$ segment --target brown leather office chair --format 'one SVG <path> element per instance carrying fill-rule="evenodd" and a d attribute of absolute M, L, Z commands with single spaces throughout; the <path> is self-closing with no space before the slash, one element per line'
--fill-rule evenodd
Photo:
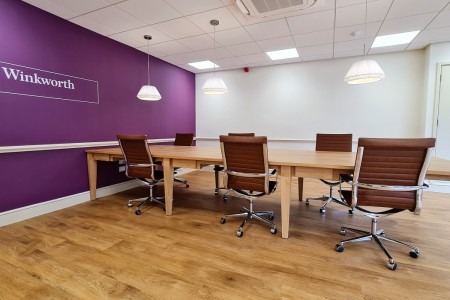
<path fill-rule="evenodd" d="M 352 152 L 352 134 L 324 134 L 318 133 L 316 136 L 316 151 L 324 151 L 347 152 Z M 333 188 L 339 185 L 341 181 L 333 181 L 321 179 L 320 180 L 329 187 L 329 195 L 322 195 L 321 197 L 309 198 L 306 199 L 306 204 L 309 205 L 311 200 L 319 200 L 325 202 L 320 209 L 320 212 L 323 213 L 326 211 L 326 206 L 331 202 L 333 202 L 341 204 L 345 204 L 342 199 L 333 197 Z M 352 209 L 348 212 L 352 213 Z"/>
<path fill-rule="evenodd" d="M 132 202 L 137 201 L 141 203 L 136 206 L 135 214 L 140 216 L 141 212 L 140 208 L 144 204 L 148 204 L 152 202 L 155 202 L 164 206 L 164 197 L 157 197 L 153 196 L 153 190 L 154 186 L 163 181 L 164 178 L 162 170 L 157 170 L 160 165 L 155 164 L 149 149 L 146 135 L 117 135 L 120 147 L 125 158 L 126 176 L 130 178 L 134 178 L 138 179 L 149 186 L 149 197 L 138 199 L 128 201 L 128 207 L 132 207 Z"/>
<path fill-rule="evenodd" d="M 175 140 L 173 145 L 176 146 L 192 146 L 194 138 L 194 134 L 192 133 L 176 133 L 176 135 Z M 174 182 L 178 182 L 184 184 L 188 189 L 189 185 L 186 179 L 174 177 Z M 174 168 L 174 175 L 177 175 L 177 170 L 180 168 Z"/>
<path fill-rule="evenodd" d="M 268 180 L 272 174 L 269 170 L 268 160 L 267 137 L 235 136 L 220 136 L 221 151 L 224 163 L 224 184 L 227 191 L 231 191 L 238 196 L 245 198 L 249 201 L 249 208 L 243 207 L 239 213 L 233 214 L 224 214 L 220 221 L 222 224 L 226 223 L 226 218 L 238 216 L 245 217 L 239 229 L 236 233 L 238 237 L 242 237 L 244 232 L 242 227 L 251 219 L 256 219 L 265 222 L 271 226 L 271 233 L 274 234 L 278 231 L 275 225 L 272 221 L 274 217 L 273 211 L 253 211 L 253 200 L 271 193 L 276 190 L 277 181 Z"/>
<path fill-rule="evenodd" d="M 388 267 L 393 270 L 397 269 L 397 264 L 382 242 L 382 240 L 405 246 L 411 249 L 410 256 L 416 259 L 419 255 L 419 249 L 414 246 L 388 238 L 383 230 L 377 230 L 377 221 L 381 217 L 407 210 L 418 214 L 422 207 L 422 190 L 428 186 L 423 183 L 431 158 L 432 150 L 435 145 L 435 138 L 407 139 L 389 139 L 359 138 L 358 147 L 353 176 L 343 176 L 343 179 L 352 185 L 352 191 L 342 191 L 342 194 L 350 207 L 358 210 L 371 219 L 371 232 L 341 226 L 341 234 L 345 235 L 348 230 L 363 235 L 358 237 L 340 241 L 336 246 L 337 252 L 343 252 L 345 243 L 374 240 L 388 257 Z"/>
<path fill-rule="evenodd" d="M 215 195 L 217 195 L 218 194 L 220 189 L 224 189 L 224 187 L 219 187 L 219 172 L 223 171 L 224 169 L 225 168 L 221 165 L 216 165 L 214 166 L 215 178 Z M 255 133 L 228 133 L 228 136 L 255 136 Z M 226 197 L 225 198 L 226 200 Z"/>

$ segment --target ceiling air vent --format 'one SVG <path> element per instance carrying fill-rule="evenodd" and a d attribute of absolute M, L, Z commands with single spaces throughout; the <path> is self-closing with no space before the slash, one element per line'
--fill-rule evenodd
<path fill-rule="evenodd" d="M 318 0 L 236 0 L 236 4 L 238 7 L 244 14 L 255 17 L 266 17 L 271 15 L 284 13 L 289 12 L 296 10 L 301 10 L 310 7 L 318 2 Z"/>

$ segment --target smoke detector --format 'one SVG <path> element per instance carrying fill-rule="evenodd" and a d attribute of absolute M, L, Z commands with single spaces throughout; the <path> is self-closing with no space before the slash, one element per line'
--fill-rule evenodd
<path fill-rule="evenodd" d="M 243 14 L 255 17 L 265 17 L 277 14 L 285 13 L 297 10 L 302 10 L 310 7 L 316 4 L 320 0 L 255 0 L 236 0 L 236 4 Z"/>

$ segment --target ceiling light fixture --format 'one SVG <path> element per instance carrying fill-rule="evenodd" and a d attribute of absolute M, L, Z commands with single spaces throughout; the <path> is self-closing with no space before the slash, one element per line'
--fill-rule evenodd
<path fill-rule="evenodd" d="M 219 66 L 208 60 L 207 61 L 203 61 L 197 62 L 189 63 L 187 64 L 198 69 L 210 69 L 215 67 L 219 67 Z"/>
<path fill-rule="evenodd" d="M 152 36 L 148 35 L 144 35 L 144 37 L 147 41 L 148 45 L 147 59 L 148 79 L 148 84 L 142 86 L 137 95 L 137 96 L 140 100 L 153 101 L 157 101 L 161 99 L 161 96 L 159 92 L 155 86 L 150 85 L 150 76 L 149 63 L 149 59 L 150 53 L 149 55 L 150 46 L 149 42 L 152 38 Z"/>
<path fill-rule="evenodd" d="M 391 46 L 405 44 L 409 44 L 417 35 L 420 31 L 410 31 L 412 32 L 407 32 L 395 34 L 386 35 L 377 37 L 372 45 L 372 48 Z"/>
<path fill-rule="evenodd" d="M 380 80 L 384 78 L 385 74 L 381 68 L 375 60 L 365 60 L 366 50 L 366 42 L 367 16 L 367 0 L 366 0 L 365 7 L 365 16 L 364 39 L 364 45 L 363 60 L 354 63 L 349 70 L 345 76 L 344 81 L 349 84 L 361 84 L 375 82 Z M 352 34 L 355 36 L 357 34 Z"/>
<path fill-rule="evenodd" d="M 217 64 L 213 63 L 214 66 L 213 77 L 209 78 L 203 85 L 202 90 L 204 94 L 211 95 L 215 95 L 224 94 L 228 92 L 228 90 L 224 82 L 221 78 L 215 77 L 215 71 L 216 65 Z M 213 55 L 215 59 L 215 29 L 218 24 L 219 26 L 219 21 L 215 19 L 214 19 L 210 21 L 210 23 L 214 29 L 214 36 L 213 40 L 214 44 L 214 50 Z"/>
<path fill-rule="evenodd" d="M 281 50 L 266 52 L 266 53 L 272 61 L 273 60 L 279 60 L 284 59 L 295 58 L 299 57 L 299 55 L 296 49 L 297 48 L 292 48 L 288 49 Z"/>

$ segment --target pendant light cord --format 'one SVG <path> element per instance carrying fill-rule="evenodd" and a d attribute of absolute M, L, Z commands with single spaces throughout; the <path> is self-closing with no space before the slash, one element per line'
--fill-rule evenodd
<path fill-rule="evenodd" d="M 149 63 L 149 40 L 147 40 L 147 59 L 148 75 L 148 85 L 150 85 L 150 78 Z"/>
<path fill-rule="evenodd" d="M 365 15 L 364 32 L 364 45 L 363 50 L 364 48 L 363 56 L 363 60 L 365 60 L 366 52 L 366 40 L 367 32 L 366 34 L 367 26 L 367 0 L 365 2 Z"/>
<path fill-rule="evenodd" d="M 215 37 L 216 25 L 217 25 L 215 22 L 213 25 L 213 59 L 215 60 L 216 53 L 215 46 L 216 48 L 215 41 Z M 215 77 L 215 66 L 216 66 L 215 62 L 213 62 L 213 77 Z M 218 23 L 218 21 L 216 22 Z"/>

